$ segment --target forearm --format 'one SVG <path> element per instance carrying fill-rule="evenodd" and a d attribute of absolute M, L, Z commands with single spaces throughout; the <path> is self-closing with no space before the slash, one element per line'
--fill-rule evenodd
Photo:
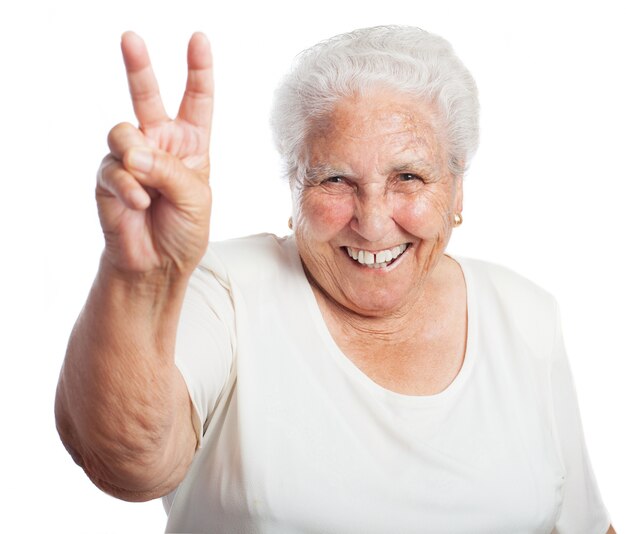
<path fill-rule="evenodd" d="M 187 281 L 170 277 L 165 274 L 131 279 L 121 276 L 103 260 L 89 297 L 72 333 L 57 390 L 56 413 L 59 432 L 67 448 L 92 479 L 101 487 L 110 486 L 138 492 L 148 491 L 162 483 L 178 465 L 187 461 L 187 450 L 180 450 L 176 443 L 182 427 L 191 426 L 189 401 L 181 378 L 174 364 L 174 350 L 177 326 Z"/>

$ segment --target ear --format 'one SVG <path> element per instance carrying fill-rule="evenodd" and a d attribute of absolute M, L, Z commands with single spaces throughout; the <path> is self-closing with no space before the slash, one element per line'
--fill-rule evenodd
<path fill-rule="evenodd" d="M 454 177 L 455 198 L 454 203 L 454 207 L 455 213 L 462 213 L 463 209 L 463 175 L 459 175 Z"/>

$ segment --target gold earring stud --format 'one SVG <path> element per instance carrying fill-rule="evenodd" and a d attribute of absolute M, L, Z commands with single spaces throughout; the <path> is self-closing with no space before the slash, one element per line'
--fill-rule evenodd
<path fill-rule="evenodd" d="M 288 227 L 291 231 L 293 228 L 293 222 L 292 217 L 289 217 L 288 222 Z"/>
<path fill-rule="evenodd" d="M 454 216 L 454 227 L 458 227 L 459 226 L 463 223 L 463 219 L 461 213 L 455 213 Z"/>

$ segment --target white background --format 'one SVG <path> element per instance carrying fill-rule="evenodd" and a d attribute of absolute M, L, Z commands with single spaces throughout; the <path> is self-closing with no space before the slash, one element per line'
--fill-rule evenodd
<path fill-rule="evenodd" d="M 118 42 L 123 30 L 134 29 L 146 38 L 168 110 L 175 114 L 184 85 L 186 41 L 193 31 L 202 30 L 213 40 L 217 91 L 212 151 L 214 196 L 213 237 L 219 239 L 262 231 L 285 233 L 290 200 L 270 138 L 267 118 L 273 89 L 296 52 L 326 37 L 359 27 L 391 23 L 413 24 L 448 38 L 477 80 L 482 100 L 482 145 L 466 179 L 464 223 L 454 234 L 449 251 L 502 263 L 522 273 L 554 293 L 561 304 L 566 340 L 578 390 L 588 445 L 602 492 L 617 529 L 626 529 L 624 406 L 626 402 L 625 374 L 626 286 L 624 279 L 626 82 L 624 78 L 626 33 L 618 2 L 496 1 L 385 1 L 369 4 L 358 1 L 277 2 L 177 1 L 23 2 L 0 7 L 0 170 L 0 262 L 2 470 L 1 530 L 77 533 L 162 532 L 166 520 L 159 502 L 129 504 L 110 498 L 95 488 L 70 459 L 57 438 L 53 417 L 54 390 L 69 332 L 90 287 L 102 246 L 93 193 L 95 172 L 106 151 L 106 133 L 116 122 L 133 120 Z"/>

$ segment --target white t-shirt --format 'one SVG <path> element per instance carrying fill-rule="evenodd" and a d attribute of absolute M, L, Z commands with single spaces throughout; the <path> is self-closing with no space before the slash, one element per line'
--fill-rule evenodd
<path fill-rule="evenodd" d="M 248 533 L 335 533 L 514 534 L 518 533 L 605 534 L 609 524 L 585 449 L 575 393 L 562 341 L 558 312 L 554 299 L 529 281 L 501 267 L 474 260 L 458 259 L 467 282 L 468 334 L 466 354 L 461 371 L 449 387 L 434 396 L 413 396 L 394 393 L 376 384 L 342 353 L 329 333 L 301 265 L 294 239 L 262 235 L 212 244 L 189 287 L 178 333 L 176 361 L 187 383 L 198 418 L 209 430 L 199 433 L 200 447 L 181 487 L 163 500 L 169 513 L 167 532 Z"/>

